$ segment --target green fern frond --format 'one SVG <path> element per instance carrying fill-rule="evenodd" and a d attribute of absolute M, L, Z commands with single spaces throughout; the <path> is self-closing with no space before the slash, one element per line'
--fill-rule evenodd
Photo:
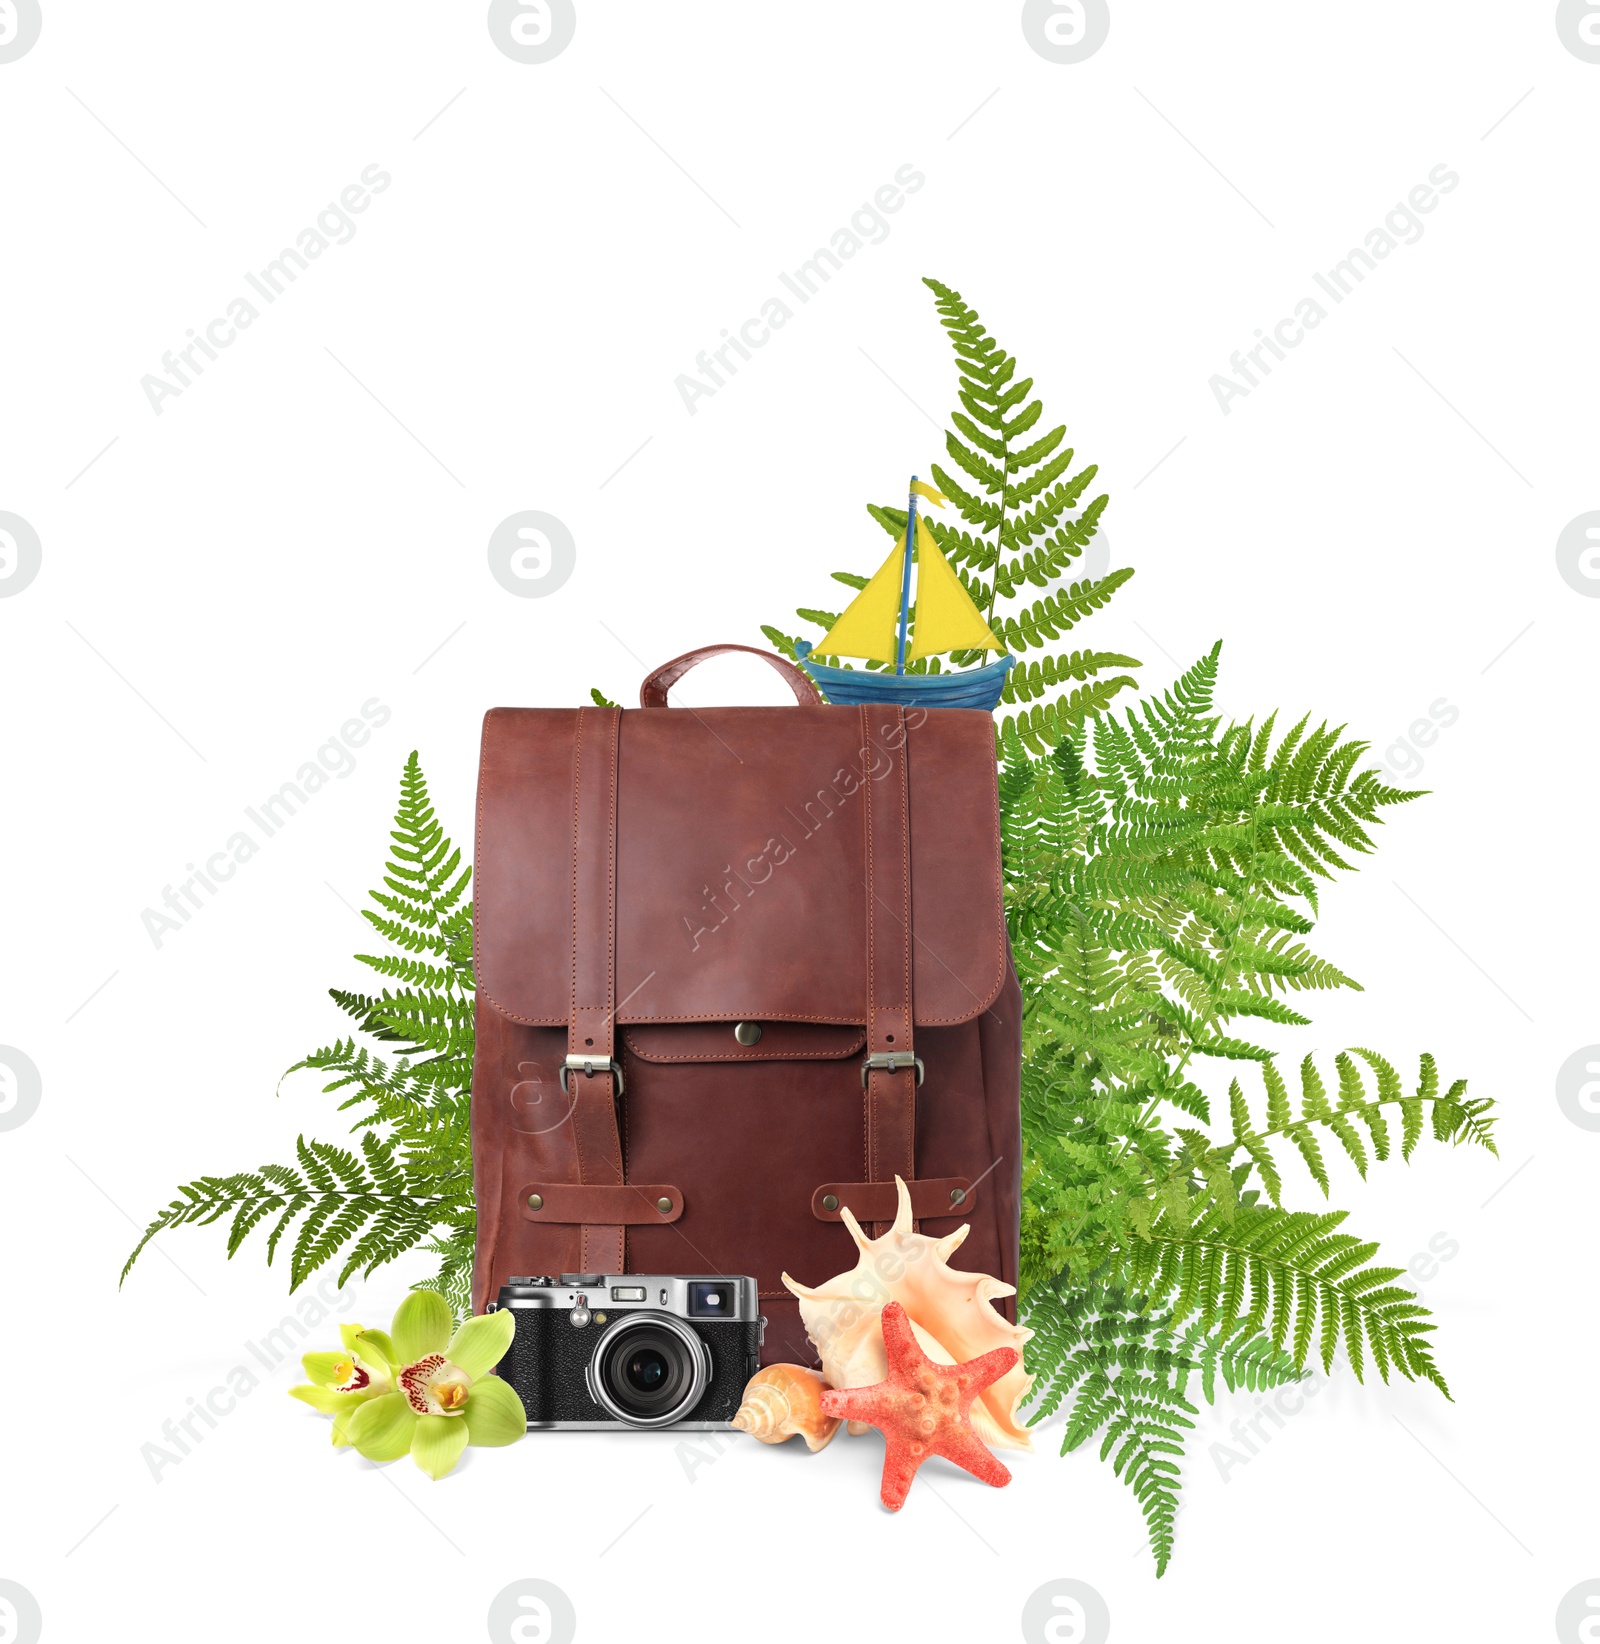
<path fill-rule="evenodd" d="M 1465 1100 L 1466 1080 L 1458 1081 L 1441 1096 L 1432 1057 L 1424 1054 L 1417 1090 L 1407 1096 L 1391 1064 L 1375 1052 L 1358 1048 L 1335 1056 L 1339 1089 L 1338 1102 L 1331 1102 L 1313 1056 L 1305 1056 L 1300 1068 L 1301 1094 L 1297 1113 L 1277 1067 L 1269 1063 L 1262 1070 L 1267 1089 L 1266 1123 L 1258 1125 L 1238 1081 L 1230 1087 L 1232 1139 L 1214 1149 L 1216 1159 L 1230 1168 L 1242 1153 L 1252 1162 L 1273 1205 L 1281 1204 L 1281 1179 L 1273 1154 L 1274 1142 L 1293 1142 L 1325 1197 L 1329 1192 L 1329 1177 L 1313 1132 L 1318 1127 L 1333 1137 L 1363 1177 L 1372 1161 L 1386 1161 L 1392 1149 L 1387 1108 L 1402 1122 L 1401 1154 L 1408 1159 L 1422 1132 L 1425 1117 L 1432 1117 L 1437 1139 L 1470 1143 L 1495 1153 L 1488 1099 Z M 1370 1091 L 1355 1058 L 1362 1057 L 1377 1082 L 1377 1090 Z"/>
<path fill-rule="evenodd" d="M 1064 445 L 1066 427 L 1042 428 L 1043 402 L 1032 396 L 1033 379 L 1016 376 L 1016 361 L 997 344 L 959 292 L 928 278 L 937 313 L 954 351 L 957 373 L 956 401 L 944 439 L 944 461 L 931 463 L 927 473 L 953 505 L 961 523 L 928 511 L 933 538 L 994 632 L 1013 654 L 1043 653 L 1010 671 L 1004 692 L 1000 734 L 1013 724 L 1030 750 L 1041 753 L 1135 684 L 1131 674 L 1110 671 L 1138 667 L 1138 660 L 1110 650 L 1057 650 L 1062 637 L 1087 615 L 1103 607 L 1132 574 L 1129 568 L 1059 586 L 1095 535 L 1108 500 L 1104 494 L 1085 500 L 1098 472 L 1092 463 L 1073 469 L 1075 451 Z M 867 511 L 889 534 L 904 536 L 908 516 L 903 508 L 872 504 Z M 829 630 L 837 618 L 831 610 L 800 608 L 800 619 Z M 792 659 L 794 639 L 778 629 L 763 627 L 770 644 Z M 951 655 L 948 665 L 961 669 L 985 659 L 978 651 Z M 833 579 L 857 590 L 869 580 L 859 573 L 834 572 Z M 1005 609 L 1029 588 L 1041 595 L 1019 609 Z M 939 659 L 923 659 L 908 672 L 940 671 Z M 915 637 L 915 610 L 910 612 L 910 634 Z"/>
<path fill-rule="evenodd" d="M 1177 1293 L 1176 1320 L 1196 1312 L 1205 1326 L 1265 1334 L 1303 1370 L 1312 1351 L 1312 1337 L 1325 1372 L 1340 1348 L 1359 1381 L 1369 1362 L 1386 1382 L 1391 1370 L 1407 1379 L 1431 1381 L 1449 1398 L 1448 1386 L 1433 1359 L 1426 1336 L 1434 1327 L 1413 1293 L 1395 1284 L 1405 1270 L 1372 1264 L 1378 1247 L 1340 1231 L 1346 1212 L 1308 1213 L 1241 1204 L 1228 1217 L 1214 1206 L 1188 1226 L 1176 1225 L 1163 1210 L 1144 1237 L 1133 1240 L 1121 1259 L 1122 1280 L 1131 1292 Z"/>
<path fill-rule="evenodd" d="M 384 881 L 389 891 L 368 893 L 392 918 L 363 910 L 370 923 L 397 946 L 411 953 L 428 952 L 447 957 L 446 926 L 452 915 L 457 912 L 470 879 L 471 867 L 463 867 L 460 852 L 450 843 L 435 815 L 415 751 L 411 753 L 402 774 L 401 794 Z"/>
<path fill-rule="evenodd" d="M 1186 1434 L 1193 1429 L 1196 1408 L 1184 1395 L 1181 1382 L 1196 1366 L 1176 1349 L 1166 1323 L 1144 1315 L 1112 1287 L 1094 1285 L 1079 1289 L 1052 1289 L 1034 1297 L 1025 1318 L 1035 1333 L 1026 1350 L 1026 1363 L 1038 1378 L 1029 1422 L 1034 1425 L 1049 1418 L 1066 1401 L 1070 1401 L 1061 1448 L 1063 1455 L 1099 1435 L 1101 1456 L 1132 1491 L 1145 1518 L 1158 1575 L 1164 1572 L 1171 1557 Z"/>
<path fill-rule="evenodd" d="M 355 959 L 385 976 L 411 987 L 439 992 L 460 988 L 464 982 L 458 965 L 438 966 L 404 955 L 379 955 L 355 954 Z"/>
<path fill-rule="evenodd" d="M 363 1097 L 382 1092 L 403 1100 L 424 1101 L 429 1097 L 429 1081 L 402 1056 L 391 1065 L 352 1039 L 345 1039 L 313 1052 L 286 1070 L 284 1078 L 297 1071 L 306 1070 L 334 1073 L 337 1077 L 322 1087 L 325 1093 L 333 1093 L 352 1085 L 360 1086 Z"/>
<path fill-rule="evenodd" d="M 428 1239 L 419 1247 L 422 1251 L 440 1257 L 439 1271 L 416 1284 L 413 1288 L 433 1290 L 441 1294 L 450 1306 L 457 1322 L 471 1315 L 472 1274 L 475 1242 L 473 1229 L 468 1226 L 454 1229 L 445 1236 Z"/>
<path fill-rule="evenodd" d="M 1261 1392 L 1302 1380 L 1305 1374 L 1268 1336 L 1210 1332 L 1195 1322 L 1180 1340 L 1180 1352 L 1193 1365 L 1178 1375 L 1177 1390 L 1184 1393 L 1190 1375 L 1199 1375 L 1206 1402 L 1215 1403 L 1217 1377 L 1221 1377 L 1226 1392 Z"/>
<path fill-rule="evenodd" d="M 1006 701 L 1030 701 L 1042 696 L 1050 689 L 1069 680 L 1086 680 L 1109 667 L 1140 667 L 1139 659 L 1116 652 L 1074 651 L 1063 656 L 1049 657 L 1026 664 L 1019 663 L 1008 672 L 1006 687 Z"/>
<path fill-rule="evenodd" d="M 1397 1152 L 1407 1157 L 1429 1127 L 1442 1140 L 1492 1145 L 1490 1103 L 1441 1084 L 1431 1057 L 1411 1090 L 1376 1052 L 1354 1050 L 1333 1060 L 1329 1079 L 1308 1059 L 1291 1092 L 1270 1050 L 1241 1031 L 1250 1021 L 1302 1027 L 1308 1018 L 1284 998 L 1358 983 L 1313 949 L 1318 887 L 1360 857 L 1387 806 L 1406 798 L 1359 768 L 1367 745 L 1309 720 L 1278 737 L 1275 722 L 1227 723 L 1214 708 L 1220 653 L 1215 647 L 1163 692 L 1123 713 L 1107 710 L 1047 743 L 1014 721 L 999 735 L 1002 866 L 1007 918 L 1022 996 L 1024 1163 L 1020 1306 L 1037 1333 L 1026 1356 L 1039 1381 L 1039 1412 L 1066 1408 L 1068 1444 L 1115 1432 L 1108 1455 L 1135 1469 L 1158 1563 L 1165 1567 L 1177 1479 L 1155 1463 L 1181 1438 L 1186 1390 L 1279 1385 L 1342 1350 L 1360 1375 L 1370 1367 L 1445 1384 L 1430 1353 L 1428 1312 L 1340 1221 L 1283 1209 L 1283 1157 L 1296 1152 L 1326 1193 L 1330 1142 L 1362 1170 Z M 1253 1076 L 1242 1071 L 1228 1086 L 1229 1139 L 1212 1141 L 1209 1096 L 1190 1072 L 1218 1058 L 1259 1067 L 1266 1115 L 1245 1095 Z"/>
<path fill-rule="evenodd" d="M 206 1225 L 231 1217 L 227 1246 L 230 1260 L 251 1232 L 271 1215 L 277 1217 L 268 1238 L 267 1261 L 271 1265 L 281 1240 L 298 1223 L 290 1248 L 290 1291 L 296 1290 L 313 1271 L 344 1253 L 340 1284 L 356 1271 L 366 1274 L 417 1245 L 439 1221 L 450 1203 L 435 1176 L 415 1183 L 396 1162 L 393 1144 L 370 1134 L 361 1138 L 361 1157 L 329 1144 L 297 1140 L 295 1166 L 268 1166 L 223 1177 L 205 1176 L 180 1186 L 177 1197 L 149 1224 L 121 1271 L 123 1280 L 155 1234 L 181 1225 Z"/>
<path fill-rule="evenodd" d="M 476 1215 L 472 1192 L 469 1108 L 473 1038 L 470 872 L 435 817 L 415 752 L 402 773 L 400 799 L 381 891 L 371 895 L 390 918 L 367 911 L 367 917 L 401 952 L 357 955 L 361 963 L 402 985 L 376 995 L 337 989 L 330 996 L 368 1037 L 400 1050 L 390 1061 L 349 1037 L 313 1052 L 289 1068 L 331 1075 L 322 1090 L 343 1096 L 342 1109 L 354 1109 L 355 1147 L 299 1138 L 295 1163 L 191 1180 L 149 1225 L 123 1267 L 123 1280 L 151 1238 L 168 1229 L 227 1220 L 230 1259 L 256 1228 L 265 1226 L 267 1264 L 288 1247 L 291 1292 L 318 1268 L 339 1262 L 341 1283 L 354 1272 L 368 1273 L 419 1246 L 440 1258 L 439 1272 L 426 1282 L 464 1314 Z"/>
<path fill-rule="evenodd" d="M 992 624 L 995 632 L 1014 653 L 1040 648 L 1059 639 L 1087 615 L 1107 604 L 1114 593 L 1133 576 L 1132 569 L 1122 568 L 1094 581 L 1080 581 L 1038 600 L 1014 615 L 1002 616 Z"/>

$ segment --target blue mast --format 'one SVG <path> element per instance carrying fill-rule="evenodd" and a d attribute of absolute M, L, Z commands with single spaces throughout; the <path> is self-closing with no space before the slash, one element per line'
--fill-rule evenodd
<path fill-rule="evenodd" d="M 896 675 L 904 675 L 908 627 L 912 561 L 914 549 L 917 508 L 916 492 L 908 492 L 909 504 L 904 556 L 896 667 Z M 917 476 L 912 475 L 912 484 L 917 483 Z"/>

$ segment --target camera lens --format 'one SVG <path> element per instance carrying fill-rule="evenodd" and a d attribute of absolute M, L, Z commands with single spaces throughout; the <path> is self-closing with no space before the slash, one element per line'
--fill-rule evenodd
<path fill-rule="evenodd" d="M 611 1351 L 605 1351 L 598 1369 L 602 1387 L 610 1393 L 624 1419 L 659 1419 L 679 1406 L 697 1368 L 688 1348 L 675 1334 L 655 1324 L 643 1323 L 624 1332 Z"/>
<path fill-rule="evenodd" d="M 661 1427 L 685 1419 L 703 1397 L 709 1378 L 709 1353 L 694 1331 L 680 1320 L 669 1315 L 649 1313 L 625 1316 L 609 1327 L 597 1347 L 588 1371 L 589 1388 L 596 1401 L 616 1419 L 634 1426 Z"/>
<path fill-rule="evenodd" d="M 658 1389 L 669 1375 L 669 1368 L 666 1359 L 655 1348 L 634 1352 L 628 1361 L 626 1375 L 629 1384 L 642 1393 L 652 1393 Z"/>

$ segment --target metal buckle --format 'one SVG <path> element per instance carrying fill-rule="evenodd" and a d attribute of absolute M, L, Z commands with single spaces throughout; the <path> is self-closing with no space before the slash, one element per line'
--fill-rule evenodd
<path fill-rule="evenodd" d="M 598 1072 L 610 1072 L 616 1080 L 616 1095 L 621 1096 L 625 1091 L 625 1083 L 621 1064 L 614 1059 L 602 1057 L 591 1057 L 569 1054 L 559 1071 L 559 1081 L 564 1094 L 571 1094 L 568 1075 L 573 1072 L 581 1072 L 586 1077 L 592 1077 Z"/>
<path fill-rule="evenodd" d="M 871 1053 L 862 1062 L 860 1070 L 862 1088 L 866 1089 L 869 1070 L 895 1072 L 914 1067 L 916 1074 L 916 1085 L 920 1086 L 924 1079 L 924 1065 L 922 1059 L 909 1052 Z"/>

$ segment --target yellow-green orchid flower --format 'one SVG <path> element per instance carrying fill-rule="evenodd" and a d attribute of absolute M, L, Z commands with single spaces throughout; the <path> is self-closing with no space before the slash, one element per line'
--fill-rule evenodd
<path fill-rule="evenodd" d="M 358 1324 L 341 1325 L 342 1352 L 315 1352 L 304 1355 L 301 1361 L 309 1383 L 289 1389 L 289 1394 L 322 1413 L 333 1416 L 332 1437 L 335 1446 L 348 1444 L 347 1423 L 359 1405 L 393 1391 L 390 1363 L 393 1350 L 388 1335 L 378 1331 L 366 1331 Z"/>
<path fill-rule="evenodd" d="M 347 1442 L 371 1462 L 388 1462 L 409 1454 L 421 1469 L 437 1480 L 453 1468 L 467 1445 L 502 1446 L 521 1438 L 526 1430 L 525 1411 L 512 1386 L 490 1373 L 508 1349 L 514 1332 L 514 1318 L 506 1312 L 471 1318 L 452 1334 L 449 1305 L 434 1291 L 414 1291 L 398 1307 L 390 1334 L 349 1327 L 347 1354 L 370 1378 L 362 1386 L 295 1389 L 294 1394 L 320 1409 L 327 1406 L 306 1394 L 355 1401 L 335 1407 L 336 1442 Z M 335 1356 L 308 1355 L 307 1371 L 316 1378 L 310 1363 Z M 335 1364 L 326 1366 L 327 1374 L 343 1367 Z"/>

